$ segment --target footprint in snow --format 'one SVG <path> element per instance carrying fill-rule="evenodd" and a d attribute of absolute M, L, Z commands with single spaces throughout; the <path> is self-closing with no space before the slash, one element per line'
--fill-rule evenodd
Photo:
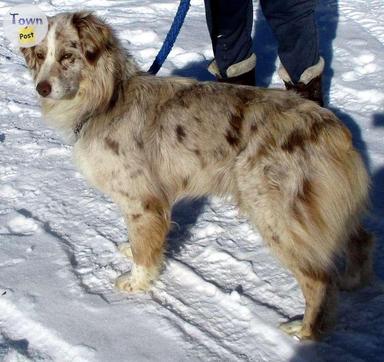
<path fill-rule="evenodd" d="M 17 197 L 18 195 L 19 197 L 19 192 L 10 185 L 9 184 L 5 184 L 0 186 L 0 197 L 4 198 L 5 199 L 12 199 Z"/>
<path fill-rule="evenodd" d="M 37 223 L 32 219 L 26 217 L 22 215 L 19 215 L 10 220 L 7 224 L 7 228 L 12 234 L 21 235 L 31 235 L 38 231 L 39 227 Z"/>

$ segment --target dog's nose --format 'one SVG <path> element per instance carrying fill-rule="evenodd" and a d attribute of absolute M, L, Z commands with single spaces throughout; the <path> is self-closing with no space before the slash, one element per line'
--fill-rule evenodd
<path fill-rule="evenodd" d="M 39 94 L 43 97 L 44 97 L 48 96 L 51 92 L 51 86 L 49 82 L 47 81 L 42 81 L 38 83 L 36 89 Z"/>

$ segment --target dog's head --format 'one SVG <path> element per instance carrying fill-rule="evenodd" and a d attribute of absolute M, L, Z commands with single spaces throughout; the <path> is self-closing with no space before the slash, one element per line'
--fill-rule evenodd
<path fill-rule="evenodd" d="M 108 25 L 95 16 L 88 12 L 79 12 L 70 14 L 68 13 L 58 15 L 49 19 L 49 27 L 47 35 L 43 42 L 31 48 L 22 48 L 21 50 L 32 73 L 37 91 L 41 97 L 55 100 L 68 99 L 75 97 L 80 87 L 80 83 L 87 73 L 89 74 L 96 65 L 103 53 L 108 51 L 111 46 L 112 32 Z"/>

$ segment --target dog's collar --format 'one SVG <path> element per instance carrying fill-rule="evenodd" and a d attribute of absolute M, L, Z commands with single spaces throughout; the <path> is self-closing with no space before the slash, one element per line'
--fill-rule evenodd
<path fill-rule="evenodd" d="M 81 131 L 85 124 L 90 120 L 91 116 L 92 115 L 87 115 L 84 117 L 78 122 L 73 130 L 74 133 L 76 137 L 76 141 L 78 139 Z"/>

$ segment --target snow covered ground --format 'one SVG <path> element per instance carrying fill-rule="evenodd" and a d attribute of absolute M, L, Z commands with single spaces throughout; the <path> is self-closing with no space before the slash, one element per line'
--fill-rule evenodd
<path fill-rule="evenodd" d="M 239 217 L 234 207 L 217 199 L 180 202 L 174 209 L 175 226 L 169 236 L 168 259 L 164 273 L 149 295 L 126 295 L 113 289 L 113 280 L 118 274 L 130 268 L 130 262 L 118 253 L 116 246 L 126 240 L 126 232 L 118 209 L 110 200 L 88 186 L 71 163 L 71 148 L 43 124 L 32 82 L 20 54 L 7 46 L 1 33 L 0 53 L 0 360 L 9 361 L 298 361 L 384 361 L 384 293 L 379 284 L 356 293 L 341 294 L 339 322 L 330 336 L 320 343 L 300 343 L 280 332 L 276 325 L 303 312 L 303 299 L 295 280 L 275 259 L 245 219 Z M 372 174 L 372 216 L 366 223 L 377 234 L 376 270 L 379 277 L 384 278 L 384 0 L 321 0 L 318 13 L 322 53 L 326 59 L 325 90 L 329 105 L 350 128 Z M 64 11 L 91 9 L 107 19 L 144 69 L 149 67 L 170 25 L 178 4 L 176 0 L 141 1 L 125 0 L 52 0 L 36 2 L 49 16 Z M 177 74 L 206 80 L 211 78 L 205 69 L 212 55 L 205 22 L 203 0 L 192 0 L 192 6 L 177 42 L 159 75 Z M 259 85 L 281 87 L 281 83 L 275 73 L 276 46 L 255 2 L 255 49 L 258 55 L 257 78 Z M 27 1 L 0 1 L 0 15 L 4 14 L 8 6 Z"/>

